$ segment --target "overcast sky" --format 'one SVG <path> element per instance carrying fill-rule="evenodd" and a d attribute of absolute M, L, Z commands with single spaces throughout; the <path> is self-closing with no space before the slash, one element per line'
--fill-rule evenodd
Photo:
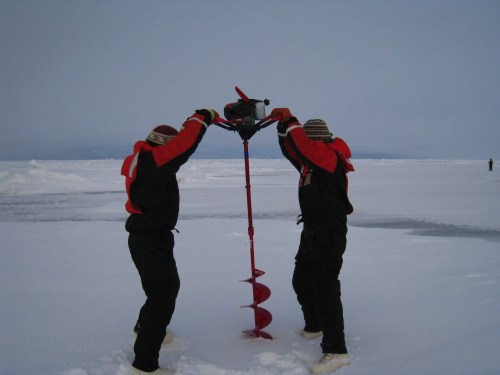
<path fill-rule="evenodd" d="M 303 122 L 310 118 L 324 118 L 335 135 L 344 138 L 352 148 L 354 157 L 391 157 L 457 159 L 500 159 L 500 1 L 496 0 L 322 0 L 183 1 L 155 0 L 0 0 L 1 127 L 0 160 L 23 159 L 123 158 L 137 139 L 143 139 L 154 126 L 164 123 L 178 127 L 195 109 L 207 107 L 223 112 L 224 105 L 237 99 L 234 89 L 236 84 L 252 98 L 272 100 L 269 108 L 286 106 Z M 211 126 L 196 155 L 200 157 L 243 156 L 239 135 Z M 280 156 L 275 128 L 271 126 L 256 134 L 250 141 L 250 154 L 254 157 Z"/>

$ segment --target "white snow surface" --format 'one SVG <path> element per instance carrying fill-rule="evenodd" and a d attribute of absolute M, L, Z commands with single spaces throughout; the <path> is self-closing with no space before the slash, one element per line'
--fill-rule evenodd
<path fill-rule="evenodd" d="M 500 375 L 500 178 L 497 171 L 488 172 L 486 160 L 354 160 L 356 171 L 349 174 L 350 196 L 356 212 L 349 217 L 348 245 L 341 274 L 346 338 L 352 364 L 335 372 L 342 375 L 407 374 Z M 63 161 L 0 162 L 0 229 L 1 241 L 0 374 L 5 375 L 127 375 L 133 356 L 133 326 L 144 297 L 127 245 L 124 183 L 120 173 L 121 160 Z M 251 303 L 251 285 L 238 282 L 251 276 L 243 160 L 190 160 L 178 173 L 181 190 L 181 208 L 174 250 L 182 284 L 170 328 L 177 337 L 160 352 L 160 366 L 175 369 L 176 374 L 231 375 L 308 375 L 311 365 L 321 357 L 320 339 L 304 340 L 297 333 L 303 326 L 302 316 L 290 283 L 301 227 L 296 225 L 298 174 L 287 161 L 250 159 L 256 266 L 267 273 L 258 280 L 270 288 L 273 295 L 261 305 L 273 314 L 273 322 L 265 329 L 275 340 L 247 338 L 241 332 L 254 326 L 252 309 L 239 307 Z"/>

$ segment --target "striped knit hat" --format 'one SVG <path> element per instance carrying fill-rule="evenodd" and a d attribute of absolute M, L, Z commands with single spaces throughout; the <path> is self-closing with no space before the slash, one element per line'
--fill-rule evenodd
<path fill-rule="evenodd" d="M 179 132 L 175 129 L 167 125 L 159 125 L 152 130 L 148 135 L 147 140 L 154 145 L 161 145 L 165 144 L 175 137 Z"/>
<path fill-rule="evenodd" d="M 311 140 L 330 141 L 332 140 L 332 135 L 329 130 L 324 120 L 320 119 L 310 119 L 304 123 L 303 127 L 307 135 Z"/>

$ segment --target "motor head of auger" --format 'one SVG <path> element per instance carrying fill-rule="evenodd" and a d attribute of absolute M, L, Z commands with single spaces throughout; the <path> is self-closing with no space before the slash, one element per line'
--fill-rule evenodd
<path fill-rule="evenodd" d="M 267 99 L 262 100 L 252 99 L 248 98 L 237 86 L 235 88 L 240 98 L 237 102 L 227 104 L 224 108 L 224 115 L 228 122 L 234 126 L 233 130 L 237 131 L 243 140 L 249 140 L 260 128 L 256 121 L 265 119 L 265 106 L 269 105 L 270 101 Z"/>
<path fill-rule="evenodd" d="M 248 123 L 248 121 L 252 121 L 252 125 L 257 120 L 261 120 L 265 118 L 265 106 L 269 105 L 270 101 L 267 99 L 261 100 L 251 99 L 247 102 L 240 99 L 236 102 L 227 104 L 224 108 L 224 115 L 227 120 L 234 122 L 239 122 Z"/>
<path fill-rule="evenodd" d="M 227 104 L 224 108 L 224 115 L 227 120 L 237 123 L 242 123 L 246 125 L 254 125 L 256 120 L 261 120 L 265 118 L 265 106 L 269 105 L 271 102 L 267 99 L 262 100 L 252 99 L 248 98 L 236 85 L 235 89 L 241 98 L 236 102 Z"/>

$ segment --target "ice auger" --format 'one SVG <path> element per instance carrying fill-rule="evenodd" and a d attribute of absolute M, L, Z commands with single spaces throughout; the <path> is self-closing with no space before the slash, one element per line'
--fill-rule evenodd
<path fill-rule="evenodd" d="M 272 340 L 272 336 L 261 330 L 271 323 L 272 319 L 271 313 L 258 305 L 264 302 L 270 297 L 271 293 L 270 289 L 265 285 L 256 281 L 257 278 L 265 274 L 265 272 L 256 268 L 255 264 L 254 243 L 253 239 L 254 233 L 252 214 L 250 175 L 248 141 L 256 132 L 270 125 L 278 120 L 265 115 L 265 106 L 269 104 L 269 100 L 263 100 L 249 99 L 238 87 L 234 87 L 240 98 L 236 103 L 227 104 L 224 109 L 224 115 L 226 119 L 219 117 L 214 120 L 214 124 L 225 129 L 233 131 L 238 133 L 243 141 L 246 184 L 246 190 L 248 221 L 248 232 L 250 245 L 251 277 L 241 281 L 251 283 L 253 294 L 253 303 L 240 307 L 251 307 L 254 311 L 255 328 L 242 331 L 247 335 L 253 337 L 260 337 Z"/>

